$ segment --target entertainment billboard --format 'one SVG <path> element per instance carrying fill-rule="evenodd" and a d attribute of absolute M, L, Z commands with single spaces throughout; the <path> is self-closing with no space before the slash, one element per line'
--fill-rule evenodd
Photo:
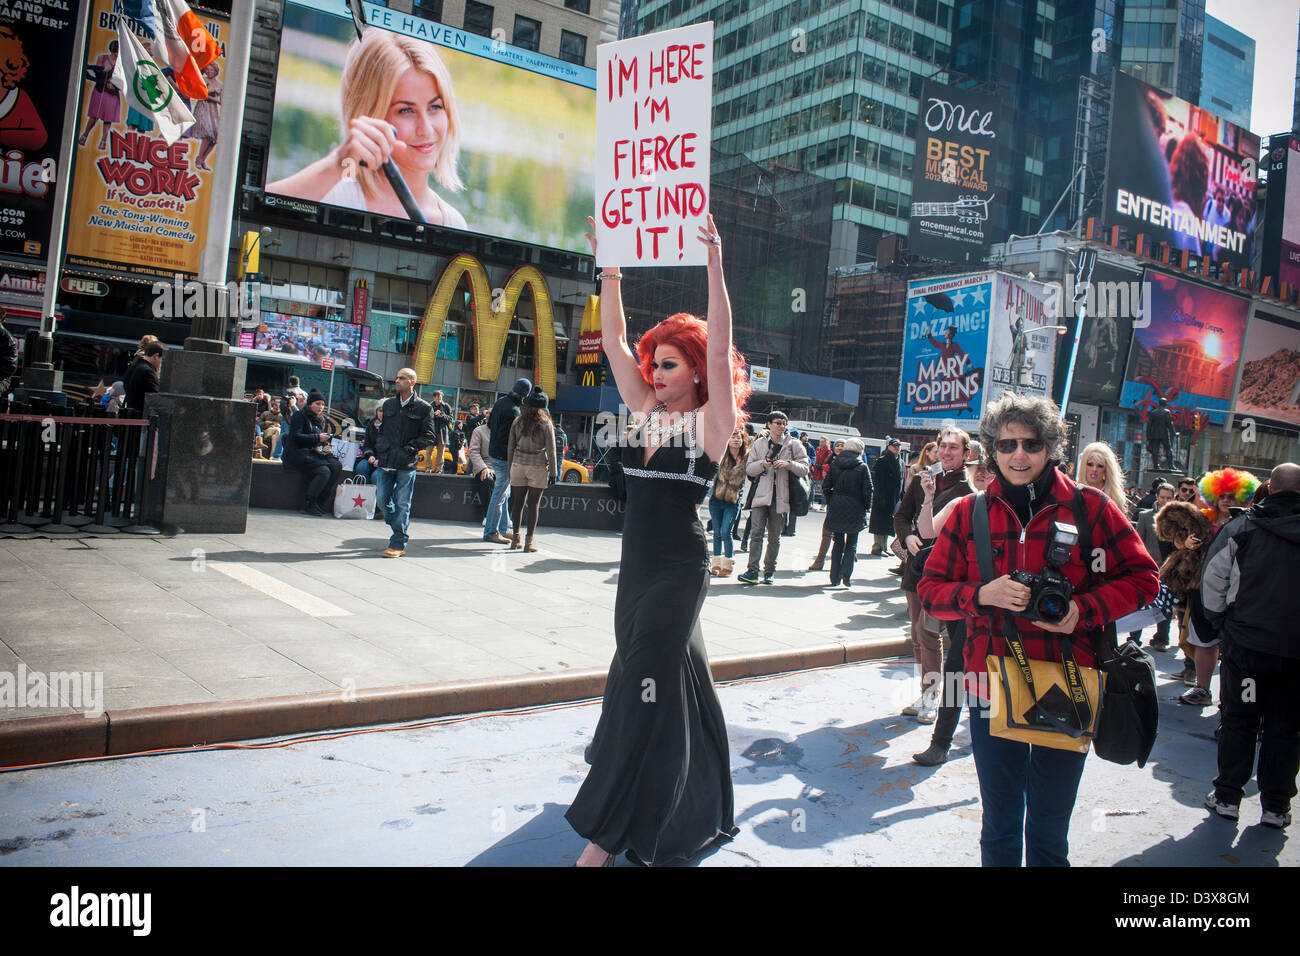
<path fill-rule="evenodd" d="M 0 7 L 0 133 L 0 148 L 5 160 L 0 169 L 0 255 L 45 260 L 48 251 L 55 183 L 61 178 L 57 170 L 79 0 L 35 0 L 18 4 L 2 0 Z"/>
<path fill-rule="evenodd" d="M 360 41 L 342 0 L 327 0 L 309 5 L 289 0 L 284 9 L 265 193 L 365 211 L 397 219 L 410 218 L 379 166 L 390 155 L 425 219 L 435 225 L 586 254 L 586 218 L 595 210 L 595 71 L 382 6 L 364 3 L 368 29 Z"/>
<path fill-rule="evenodd" d="M 896 427 L 930 430 L 951 422 L 968 429 L 977 428 L 982 413 L 985 390 L 985 362 L 989 347 L 989 326 L 994 293 L 995 273 L 979 274 L 909 282 L 908 292 Z"/>
<path fill-rule="evenodd" d="M 1250 300 L 1151 270 L 1146 270 L 1149 324 L 1135 328 L 1120 405 L 1145 411 L 1154 407 L 1160 397 L 1168 399 L 1177 427 L 1195 428 L 1193 414 L 1199 412 L 1204 420 L 1222 424 L 1229 406 L 1244 338 Z"/>
<path fill-rule="evenodd" d="M 1118 71 L 1114 76 L 1113 101 L 1105 192 L 1104 226 L 1120 226 L 1132 233 L 1142 233 L 1177 250 L 1185 250 L 1240 269 L 1250 267 L 1256 217 L 1256 192 L 1260 137 L 1212 113 Z"/>
<path fill-rule="evenodd" d="M 1234 410 L 1239 415 L 1264 417 L 1300 425 L 1300 321 L 1264 311 L 1257 307 L 1250 321 L 1241 374 Z"/>
<path fill-rule="evenodd" d="M 994 233 L 993 224 L 1001 222 L 1000 206 L 994 202 L 999 192 L 992 178 L 1000 157 L 1001 105 L 997 98 L 928 81 L 922 87 L 909 221 L 909 247 L 914 255 L 960 263 L 978 261 L 986 254 L 989 244 L 1003 239 Z"/>

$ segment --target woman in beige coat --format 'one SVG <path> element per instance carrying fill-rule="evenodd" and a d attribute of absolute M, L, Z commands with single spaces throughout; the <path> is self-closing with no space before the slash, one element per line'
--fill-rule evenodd
<path fill-rule="evenodd" d="M 539 515 L 541 497 L 549 483 L 559 475 L 554 428 L 547 411 L 549 399 L 540 388 L 535 388 L 523 401 L 521 413 L 510 428 L 507 458 L 512 492 L 510 502 L 513 531 L 510 548 L 519 550 L 521 520 L 527 507 L 527 534 L 524 551 L 537 552 L 534 537 Z"/>

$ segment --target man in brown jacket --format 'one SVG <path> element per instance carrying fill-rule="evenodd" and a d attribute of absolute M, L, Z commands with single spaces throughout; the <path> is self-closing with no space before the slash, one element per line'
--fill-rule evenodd
<path fill-rule="evenodd" d="M 934 539 L 922 539 L 917 529 L 917 520 L 924 506 L 937 513 L 950 501 L 971 493 L 972 489 L 966 481 L 964 465 L 970 442 L 970 434 L 955 426 L 947 426 L 937 435 L 940 473 L 936 475 L 933 501 L 926 498 L 919 475 L 912 478 L 893 519 L 895 534 L 913 556 L 923 548 L 933 544 Z M 942 652 L 937 621 L 924 614 L 917 592 L 917 577 L 910 558 L 904 562 L 902 586 L 907 600 L 912 640 L 922 680 L 922 697 L 902 711 L 904 715 L 915 715 L 920 723 L 933 723 L 936 717 L 942 669 Z"/>

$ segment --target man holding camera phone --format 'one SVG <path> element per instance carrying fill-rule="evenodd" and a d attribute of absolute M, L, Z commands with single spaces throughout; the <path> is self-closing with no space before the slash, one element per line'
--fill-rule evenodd
<path fill-rule="evenodd" d="M 984 866 L 1019 866 L 1023 855 L 1028 865 L 1068 865 L 1068 828 L 1087 753 L 993 736 L 990 732 L 988 656 L 1009 656 L 1007 633 L 1012 630 L 1029 661 L 1062 661 L 1062 635 L 1070 635 L 1074 661 L 1082 668 L 1096 667 L 1095 635 L 1107 624 L 1154 600 L 1159 585 L 1156 565 L 1124 514 L 1104 494 L 1078 485 L 1057 468 L 1063 452 L 1067 429 L 1056 406 L 1046 399 L 1006 394 L 988 406 L 981 421 L 980 437 L 995 476 L 985 492 L 994 577 L 985 581 L 980 574 L 975 528 L 975 495 L 961 501 L 943 526 L 917 589 L 924 608 L 938 619 L 967 621 L 966 686 L 983 699 L 971 709 L 971 734 L 982 803 L 981 855 Z M 1091 553 L 1082 555 L 1084 534 L 1091 539 Z"/>
<path fill-rule="evenodd" d="M 926 469 L 932 480 L 933 493 L 927 493 L 921 473 L 913 477 L 893 518 L 895 534 L 908 550 L 910 557 L 903 562 L 902 585 L 908 605 L 911 638 L 921 675 L 921 698 L 901 711 L 904 715 L 917 717 L 919 723 L 933 723 L 938 712 L 942 665 L 942 649 L 937 622 L 924 613 L 917 592 L 918 576 L 911 561 L 920 550 L 934 543 L 918 534 L 917 523 L 922 509 L 928 502 L 936 513 L 950 501 L 972 493 L 966 480 L 965 461 L 971 437 L 961 428 L 947 426 L 937 436 L 938 460 Z"/>

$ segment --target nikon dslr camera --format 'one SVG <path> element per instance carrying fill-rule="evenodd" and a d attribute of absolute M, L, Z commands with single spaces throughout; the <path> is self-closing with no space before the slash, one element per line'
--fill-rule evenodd
<path fill-rule="evenodd" d="M 1053 534 L 1045 549 L 1046 568 L 1038 573 L 1021 570 L 1012 571 L 1009 576 L 1018 583 L 1029 587 L 1031 592 L 1026 609 L 1017 616 L 1032 621 L 1042 621 L 1048 623 L 1058 623 L 1067 616 L 1073 594 L 1073 586 L 1060 569 L 1068 561 L 1070 552 L 1078 539 L 1078 529 L 1073 525 L 1055 521 L 1053 528 Z"/>

